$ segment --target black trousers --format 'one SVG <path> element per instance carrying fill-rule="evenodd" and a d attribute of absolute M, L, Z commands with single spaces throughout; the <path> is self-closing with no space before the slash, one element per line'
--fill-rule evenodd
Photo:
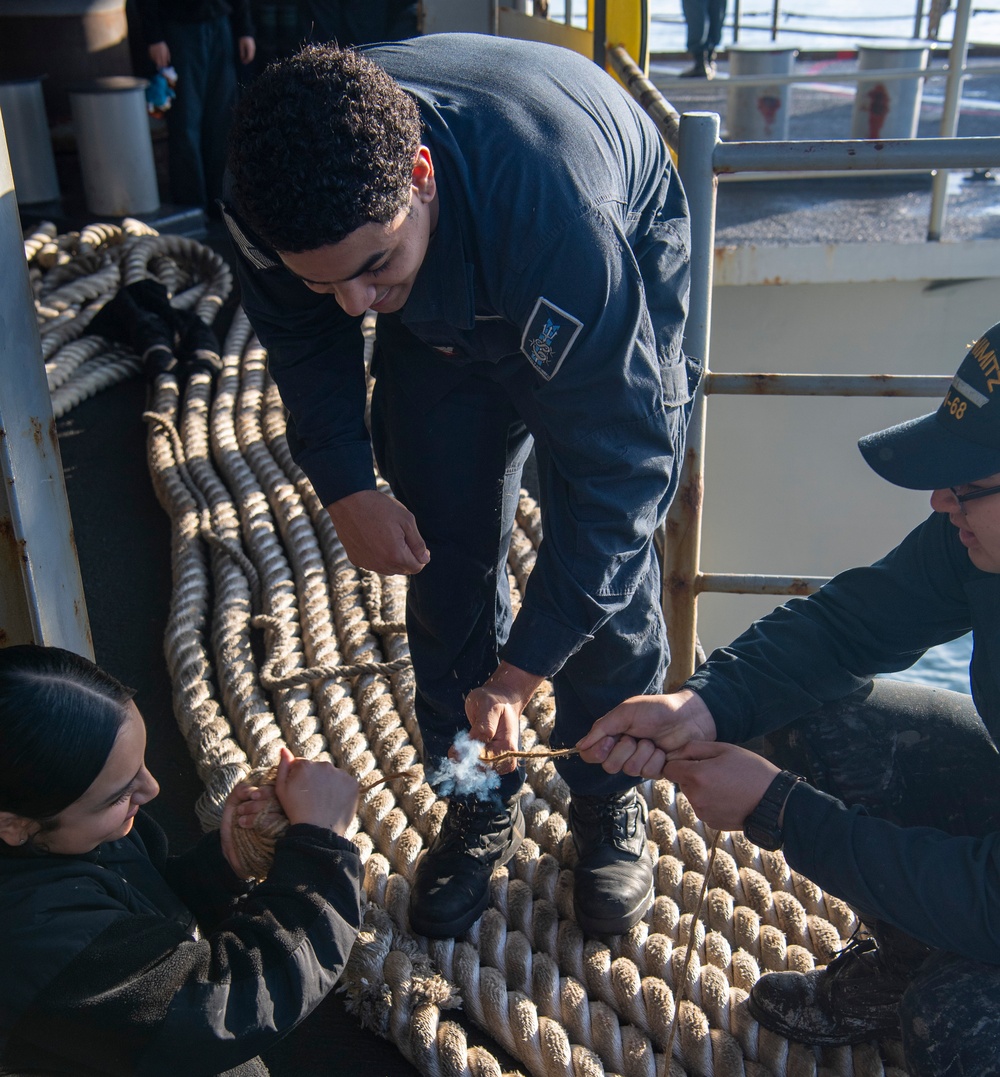
<path fill-rule="evenodd" d="M 870 814 L 904 826 L 929 826 L 957 836 L 984 836 L 1000 828 L 1000 755 L 967 695 L 889 680 L 876 680 L 861 690 L 747 745 L 850 805 L 863 805 Z M 897 968 L 903 963 L 912 977 L 899 1009 L 908 1071 L 914 1077 L 1000 1077 L 1000 967 L 925 946 L 860 909 L 859 913 Z"/>

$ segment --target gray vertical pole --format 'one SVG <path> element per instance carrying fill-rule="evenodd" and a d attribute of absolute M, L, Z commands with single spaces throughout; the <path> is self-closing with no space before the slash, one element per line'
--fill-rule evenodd
<path fill-rule="evenodd" d="M 923 0 L 916 0 L 915 19 L 914 23 L 913 36 L 913 40 L 920 40 L 922 35 L 921 32 L 924 13 L 924 5 Z"/>
<path fill-rule="evenodd" d="M 952 44 L 949 53 L 949 66 L 940 132 L 941 137 L 955 137 L 961 103 L 961 96 L 968 49 L 968 28 L 971 12 L 972 0 L 958 0 Z M 934 176 L 928 235 L 928 241 L 940 241 L 945 217 L 948 171 L 939 169 Z"/>
<path fill-rule="evenodd" d="M 663 602 L 671 653 L 667 690 L 675 689 L 695 670 L 697 649 L 697 604 L 703 496 L 705 425 L 705 395 L 698 390 L 688 431 L 684 465 L 678 490 L 667 517 L 664 548 Z M 681 116 L 678 156 L 679 171 L 689 200 L 691 231 L 691 290 L 684 342 L 685 353 L 702 360 L 707 372 L 709 364 L 717 180 L 713 168 L 713 155 L 719 140 L 720 117 L 714 113 L 689 113 Z"/>
<path fill-rule="evenodd" d="M 0 473 L 0 645 L 31 642 L 59 646 L 93 659 L 93 649 L 54 420 L 47 385 L 7 147 L 0 116 Z"/>
<path fill-rule="evenodd" d="M 606 68 L 606 28 L 607 0 L 594 0 L 593 54 L 593 61 L 602 69 Z"/>

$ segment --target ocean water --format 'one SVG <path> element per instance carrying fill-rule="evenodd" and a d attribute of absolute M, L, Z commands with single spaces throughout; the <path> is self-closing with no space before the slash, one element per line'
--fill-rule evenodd
<path fill-rule="evenodd" d="M 913 666 L 908 670 L 892 674 L 892 678 L 970 694 L 969 670 L 969 663 L 971 659 L 972 637 L 971 633 L 947 644 L 931 649 Z"/>
<path fill-rule="evenodd" d="M 916 0 L 839 0 L 834 6 L 826 0 L 740 0 L 739 44 L 768 43 L 774 5 L 778 6 L 778 43 L 802 49 L 852 49 L 869 38 L 912 39 L 915 31 Z M 680 0 L 651 0 L 650 52 L 683 53 L 685 49 L 685 27 Z M 1000 44 L 1000 10 L 992 0 L 974 0 L 969 27 L 969 44 Z M 550 17 L 562 22 L 568 1 L 573 25 L 585 25 L 586 0 L 550 0 Z M 953 33 L 955 12 L 953 7 L 941 19 L 938 41 L 949 42 Z M 722 47 L 733 41 L 734 1 L 729 1 Z M 930 7 L 930 0 L 924 0 L 921 36 L 926 32 L 926 13 Z"/>

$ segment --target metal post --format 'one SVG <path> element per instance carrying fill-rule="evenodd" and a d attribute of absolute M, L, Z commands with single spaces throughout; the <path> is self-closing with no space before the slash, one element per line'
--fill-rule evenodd
<path fill-rule="evenodd" d="M 739 39 L 739 33 L 741 17 L 741 0 L 734 0 L 733 31 L 732 42 L 737 43 Z"/>
<path fill-rule="evenodd" d="M 606 65 L 607 7 L 607 0 L 594 0 L 593 52 L 593 60 L 601 69 L 605 69 Z"/>
<path fill-rule="evenodd" d="M 46 379 L 8 152 L 0 116 L 0 325 L 3 345 L 0 349 L 0 556 L 0 645 L 29 642 L 60 646 L 93 659 L 93 649 L 54 420 Z"/>
<path fill-rule="evenodd" d="M 916 0 L 916 4 L 914 24 L 913 35 L 914 40 L 921 39 L 922 35 L 921 31 L 924 12 L 924 7 L 923 0 Z"/>
<path fill-rule="evenodd" d="M 971 13 L 972 0 L 958 0 L 953 38 L 949 56 L 949 66 L 940 132 L 941 137 L 952 137 L 956 134 L 968 51 L 968 26 Z M 945 217 L 948 176 L 947 170 L 938 170 L 933 181 L 930 217 L 927 237 L 929 241 L 940 241 Z"/>
<path fill-rule="evenodd" d="M 776 41 L 778 33 L 779 10 L 780 0 L 773 0 L 771 26 L 771 41 Z"/>
<path fill-rule="evenodd" d="M 703 493 L 705 428 L 705 394 L 699 390 L 694 402 L 680 484 L 665 525 L 662 601 L 668 629 L 671 654 L 667 689 L 676 688 L 695 670 L 697 649 L 696 605 L 698 590 Z M 720 119 L 716 113 L 689 113 L 681 116 L 678 158 L 679 170 L 689 201 L 691 229 L 691 292 L 684 341 L 685 352 L 709 365 L 711 311 L 717 181 L 713 167 L 713 156 L 719 140 Z"/>

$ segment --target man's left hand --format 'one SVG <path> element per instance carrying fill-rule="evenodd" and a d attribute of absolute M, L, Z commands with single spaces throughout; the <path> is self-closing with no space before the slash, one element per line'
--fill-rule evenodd
<path fill-rule="evenodd" d="M 471 691 L 465 699 L 466 712 L 471 728 L 471 737 L 484 742 L 486 752 L 493 755 L 518 749 L 521 713 L 544 678 L 527 672 L 502 661 L 498 668 L 485 684 Z M 496 766 L 498 773 L 505 774 L 515 770 L 516 761 L 508 760 Z"/>
<path fill-rule="evenodd" d="M 670 755 L 670 759 L 664 768 L 663 775 L 680 786 L 699 818 L 711 827 L 721 830 L 741 830 L 748 815 L 755 809 L 774 778 L 781 771 L 774 764 L 756 754 L 732 744 L 715 742 L 691 741 Z"/>
<path fill-rule="evenodd" d="M 238 39 L 238 47 L 240 62 L 244 65 L 250 64 L 253 60 L 256 54 L 256 47 L 255 38 L 251 36 L 243 36 Z"/>

